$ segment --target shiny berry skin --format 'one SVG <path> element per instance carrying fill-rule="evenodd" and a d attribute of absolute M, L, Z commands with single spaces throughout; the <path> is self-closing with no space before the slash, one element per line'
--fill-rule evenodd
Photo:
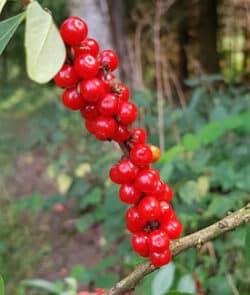
<path fill-rule="evenodd" d="M 124 84 L 119 82 L 115 84 L 114 89 L 117 97 L 122 101 L 128 101 L 130 97 L 130 93 L 129 88 Z"/>
<path fill-rule="evenodd" d="M 119 119 L 122 124 L 127 125 L 132 123 L 136 120 L 138 112 L 137 113 L 137 108 L 135 104 L 130 102 L 124 102 L 126 101 L 122 102 L 121 103 L 119 108 L 118 115 Z"/>
<path fill-rule="evenodd" d="M 111 71 L 113 71 L 117 68 L 119 64 L 119 60 L 117 54 L 112 50 L 103 50 L 100 54 L 100 61 L 102 66 L 107 69 Z"/>
<path fill-rule="evenodd" d="M 133 144 L 144 144 L 146 142 L 147 138 L 146 131 L 144 129 L 140 128 L 134 128 L 136 129 L 131 130 L 131 137 L 130 142 Z"/>
<path fill-rule="evenodd" d="M 180 221 L 175 217 L 166 222 L 167 223 L 162 223 L 160 229 L 164 230 L 166 232 L 170 239 L 175 239 L 179 238 L 183 230 L 183 227 Z"/>
<path fill-rule="evenodd" d="M 160 180 L 158 180 L 155 184 L 154 195 L 157 197 L 164 195 L 165 191 L 165 184 Z"/>
<path fill-rule="evenodd" d="M 105 90 L 103 82 L 99 79 L 95 78 L 91 78 L 93 79 L 83 80 L 80 84 L 80 89 L 83 99 L 89 102 L 96 102 L 105 94 Z"/>
<path fill-rule="evenodd" d="M 122 184 L 119 191 L 119 196 L 121 201 L 127 204 L 136 204 L 140 198 L 141 196 L 141 195 L 140 191 L 137 190 L 133 184 Z"/>
<path fill-rule="evenodd" d="M 119 143 L 121 143 L 129 139 L 130 135 L 130 133 L 127 128 L 127 127 L 124 126 L 119 124 L 115 133 L 113 137 L 113 140 Z"/>
<path fill-rule="evenodd" d="M 157 252 L 151 252 L 150 255 L 150 259 L 152 264 L 156 267 L 160 267 L 169 263 L 170 262 L 172 257 L 171 253 L 169 249 L 167 249 L 164 251 L 159 253 Z"/>
<path fill-rule="evenodd" d="M 155 187 L 155 182 L 158 181 L 158 180 L 155 175 L 150 172 L 150 170 L 143 170 L 139 172 L 135 180 L 135 187 L 142 192 L 148 193 L 149 192 L 153 192 Z"/>
<path fill-rule="evenodd" d="M 114 166 L 110 169 L 110 177 L 112 181 L 116 183 L 121 184 L 132 182 L 135 178 L 138 172 L 138 168 L 129 160 L 125 159 L 119 162 Z"/>
<path fill-rule="evenodd" d="M 79 78 L 74 69 L 71 65 L 67 64 L 64 64 L 63 66 L 54 78 L 54 81 L 57 86 L 64 88 L 70 88 L 75 87 L 79 80 Z"/>
<path fill-rule="evenodd" d="M 160 179 L 160 175 L 159 171 L 153 168 L 149 168 L 148 171 L 149 173 L 153 174 L 154 178 L 155 176 L 156 181 L 159 181 Z"/>
<path fill-rule="evenodd" d="M 107 94 L 99 100 L 97 107 L 99 112 L 104 115 L 107 116 L 112 116 L 117 114 L 119 106 L 119 102 L 117 97 L 115 95 L 111 94 Z"/>
<path fill-rule="evenodd" d="M 161 230 L 156 230 L 152 232 L 151 232 L 148 237 L 148 245 L 151 253 L 152 252 L 163 252 L 163 251 L 168 249 L 169 247 L 169 239 L 165 231 Z"/>
<path fill-rule="evenodd" d="M 93 56 L 93 57 L 97 57 L 97 56 L 99 52 L 99 46 L 98 42 L 95 39 L 91 38 L 86 38 L 81 42 L 79 46 L 77 46 L 73 47 L 73 49 L 75 56 L 78 56 L 82 54 L 89 54 Z"/>
<path fill-rule="evenodd" d="M 162 201 L 170 202 L 173 197 L 173 191 L 171 187 L 167 184 L 164 184 L 164 192 L 162 194 L 158 195 L 158 199 Z"/>
<path fill-rule="evenodd" d="M 131 242 L 133 250 L 141 256 L 144 257 L 148 257 L 149 255 L 148 237 L 147 234 L 143 233 L 137 233 L 133 235 L 131 239 Z"/>
<path fill-rule="evenodd" d="M 171 205 L 168 202 L 164 201 L 160 201 L 160 210 L 161 212 L 160 219 L 162 222 L 166 222 L 173 218 L 175 218 L 175 214 L 173 209 Z"/>
<path fill-rule="evenodd" d="M 62 97 L 62 102 L 64 105 L 66 107 L 72 110 L 80 110 L 84 105 L 84 101 L 82 97 L 78 92 L 76 88 L 70 88 L 72 89 L 67 89 L 63 92 Z"/>
<path fill-rule="evenodd" d="M 82 117 L 88 120 L 93 120 L 100 115 L 97 109 L 97 106 L 95 104 L 87 103 L 89 104 L 85 104 L 81 110 L 80 109 Z"/>
<path fill-rule="evenodd" d="M 153 157 L 152 152 L 149 146 L 145 144 L 138 144 L 133 147 L 132 148 L 130 152 L 130 158 L 133 163 L 138 166 L 142 166 L 149 165 L 152 161 Z"/>
<path fill-rule="evenodd" d="M 96 131 L 95 126 L 95 121 L 91 120 L 86 120 L 85 122 L 85 126 L 89 133 L 94 134 L 95 134 L 95 129 Z"/>
<path fill-rule="evenodd" d="M 96 58 L 89 54 L 82 54 L 77 57 L 74 62 L 74 69 L 78 76 L 83 79 L 89 79 L 93 78 L 97 75 L 99 68 L 99 63 Z"/>
<path fill-rule="evenodd" d="M 140 215 L 138 210 L 136 206 L 133 206 L 129 208 L 126 213 L 126 225 L 128 230 L 133 233 L 141 232 L 142 231 L 145 224 L 145 222 Z"/>
<path fill-rule="evenodd" d="M 107 140 L 112 138 L 115 132 L 117 127 L 117 123 L 116 122 L 113 118 L 109 117 L 101 116 L 99 116 L 94 120 L 95 124 L 95 135 L 97 139 L 102 140 Z"/>
<path fill-rule="evenodd" d="M 160 158 L 161 152 L 160 154 L 160 150 L 157 146 L 153 145 L 148 146 L 150 147 L 153 157 L 152 159 L 152 163 L 153 163 L 157 162 Z"/>
<path fill-rule="evenodd" d="M 156 220 L 159 218 L 160 214 L 160 205 L 157 199 L 153 197 L 147 196 L 140 201 L 138 208 L 139 213 L 144 220 L 151 221 Z"/>
<path fill-rule="evenodd" d="M 77 17 L 70 17 L 64 21 L 60 28 L 60 31 L 63 41 L 68 44 L 72 46 L 80 45 L 81 43 L 86 37 L 88 33 L 88 28 L 86 23 L 81 19 Z"/>
<path fill-rule="evenodd" d="M 111 72 L 104 72 L 102 69 L 98 71 L 97 77 L 104 83 L 105 89 L 105 90 L 107 93 L 111 93 L 112 91 L 112 85 L 114 82 L 116 78 L 114 74 Z"/>

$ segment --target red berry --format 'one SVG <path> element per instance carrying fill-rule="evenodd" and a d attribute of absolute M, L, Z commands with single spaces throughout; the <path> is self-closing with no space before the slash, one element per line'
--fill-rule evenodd
<path fill-rule="evenodd" d="M 149 165 L 152 161 L 153 157 L 152 152 L 149 146 L 144 144 L 138 144 L 133 147 L 132 148 L 130 152 L 130 158 L 133 163 L 138 166 L 142 166 Z"/>
<path fill-rule="evenodd" d="M 133 144 L 144 144 L 146 142 L 147 138 L 146 131 L 144 129 L 140 128 L 134 128 L 136 129 L 131 130 L 131 137 L 130 142 Z"/>
<path fill-rule="evenodd" d="M 109 93 L 113 92 L 112 91 L 112 87 L 111 86 L 115 79 L 116 78 L 114 74 L 110 72 L 104 72 L 103 70 L 99 70 L 98 74 L 97 75 L 98 78 L 101 79 L 104 84 L 106 92 Z"/>
<path fill-rule="evenodd" d="M 100 79 L 94 78 L 93 79 L 83 80 L 80 85 L 80 89 L 83 99 L 89 102 L 95 102 L 99 100 L 105 93 L 105 90 L 103 82 Z"/>
<path fill-rule="evenodd" d="M 101 295 L 105 293 L 106 292 L 105 289 L 101 288 L 96 288 L 95 290 L 95 294 L 97 295 Z"/>
<path fill-rule="evenodd" d="M 119 196 L 121 201 L 128 204 L 136 204 L 140 198 L 141 194 L 140 191 L 137 190 L 133 184 L 122 184 L 119 191 Z"/>
<path fill-rule="evenodd" d="M 158 219 L 160 215 L 160 205 L 157 199 L 153 197 L 147 196 L 140 201 L 140 202 L 138 206 L 138 210 L 143 219 L 147 220 L 148 221 L 152 221 Z"/>
<path fill-rule="evenodd" d="M 96 131 L 95 125 L 95 121 L 91 120 L 86 120 L 85 122 L 85 126 L 89 133 L 94 134 L 95 134 L 95 129 Z"/>
<path fill-rule="evenodd" d="M 119 82 L 115 84 L 114 89 L 115 92 L 117 97 L 122 101 L 128 101 L 130 96 L 130 92 L 128 87 L 122 83 Z"/>
<path fill-rule="evenodd" d="M 99 111 L 98 113 L 97 106 L 94 104 L 89 104 L 91 103 L 84 105 L 82 109 L 81 108 L 81 113 L 82 117 L 88 120 L 93 120 L 97 117 L 99 116 Z"/>
<path fill-rule="evenodd" d="M 133 233 L 141 232 L 142 231 L 145 224 L 145 222 L 140 215 L 138 210 L 136 206 L 133 206 L 129 208 L 126 213 L 126 225 L 128 230 Z"/>
<path fill-rule="evenodd" d="M 168 184 L 164 184 L 164 192 L 160 195 L 159 193 L 158 198 L 158 199 L 162 201 L 170 202 L 173 196 L 173 192 L 171 188 Z"/>
<path fill-rule="evenodd" d="M 117 54 L 112 50 L 103 50 L 100 54 L 100 60 L 103 67 L 111 71 L 113 71 L 118 67 L 119 61 Z"/>
<path fill-rule="evenodd" d="M 165 231 L 161 230 L 156 230 L 152 232 L 151 232 L 148 237 L 148 245 L 151 253 L 152 252 L 162 252 L 168 249 L 169 247 L 169 239 Z"/>
<path fill-rule="evenodd" d="M 90 79 L 95 77 L 96 76 L 99 69 L 99 63 L 96 58 L 89 54 L 82 54 L 77 57 L 74 62 L 74 69 L 80 78 L 85 79 Z"/>
<path fill-rule="evenodd" d="M 78 56 L 82 54 L 89 54 L 95 57 L 97 57 L 97 56 L 99 52 L 99 45 L 97 41 L 95 39 L 91 38 L 87 38 L 81 42 L 80 45 L 76 46 L 73 47 L 74 53 L 77 57 Z"/>
<path fill-rule="evenodd" d="M 95 136 L 100 140 L 107 140 L 112 138 L 116 130 L 117 126 L 117 125 L 116 121 L 113 118 L 109 117 L 99 116 L 94 120 L 95 124 Z"/>
<path fill-rule="evenodd" d="M 116 183 L 121 184 L 132 182 L 135 178 L 138 172 L 138 168 L 129 160 L 128 160 L 124 159 L 126 160 L 122 160 L 110 169 L 110 177 L 112 181 Z"/>
<path fill-rule="evenodd" d="M 121 143 L 125 141 L 130 137 L 130 133 L 126 127 L 122 125 L 118 125 L 118 127 L 113 137 L 113 140 L 119 143 Z"/>
<path fill-rule="evenodd" d="M 141 256 L 144 257 L 148 257 L 149 255 L 149 249 L 147 241 L 148 241 L 148 237 L 147 234 L 143 233 L 137 233 L 133 235 L 131 239 L 131 242 L 133 250 Z"/>
<path fill-rule="evenodd" d="M 171 253 L 169 249 L 166 249 L 166 250 L 160 253 L 156 252 L 151 252 L 150 255 L 150 259 L 152 264 L 156 267 L 160 267 L 167 264 L 171 261 L 172 255 L 171 257 Z"/>
<path fill-rule="evenodd" d="M 175 239 L 179 238 L 183 230 L 183 227 L 180 221 L 175 217 L 166 222 L 167 223 L 162 223 L 160 228 L 166 232 L 170 239 Z"/>
<path fill-rule="evenodd" d="M 78 92 L 76 88 L 70 88 L 72 89 L 67 89 L 63 92 L 62 97 L 62 102 L 64 105 L 66 107 L 72 110 L 80 110 L 84 105 L 84 101 L 80 94 Z"/>
<path fill-rule="evenodd" d="M 118 99 L 115 95 L 111 94 L 107 94 L 99 100 L 97 107 L 100 113 L 106 116 L 111 116 L 116 115 L 118 111 L 119 103 Z"/>
<path fill-rule="evenodd" d="M 175 215 L 174 211 L 172 207 L 168 202 L 164 201 L 160 201 L 160 208 L 161 214 L 160 219 L 162 222 L 166 222 L 175 217 Z"/>
<path fill-rule="evenodd" d="M 165 192 L 165 184 L 160 180 L 158 180 L 155 184 L 154 195 L 158 197 L 163 195 Z"/>
<path fill-rule="evenodd" d="M 159 181 L 160 179 L 160 174 L 158 170 L 157 172 L 157 170 L 153 168 L 151 168 L 147 169 L 148 172 L 154 175 L 156 181 Z"/>
<path fill-rule="evenodd" d="M 64 64 L 63 66 L 54 78 L 54 81 L 57 86 L 64 88 L 71 88 L 75 86 L 76 86 L 77 82 L 78 82 L 79 78 L 71 65 L 67 64 Z"/>
<path fill-rule="evenodd" d="M 130 102 L 122 101 L 124 102 L 121 102 L 118 113 L 119 118 L 121 123 L 125 125 L 131 124 L 132 123 L 136 120 L 137 116 L 137 108 L 135 104 Z"/>
<path fill-rule="evenodd" d="M 86 37 L 88 33 L 88 28 L 86 23 L 81 19 L 77 17 L 70 17 L 64 21 L 60 28 L 60 32 L 63 40 L 66 43 L 73 46 L 80 45 L 81 43 Z"/>
<path fill-rule="evenodd" d="M 158 181 L 158 180 L 155 175 L 150 172 L 150 169 L 146 170 L 143 170 L 139 172 L 135 180 L 135 187 L 142 192 L 146 192 L 146 193 L 155 191 L 154 190 L 156 181 Z"/>

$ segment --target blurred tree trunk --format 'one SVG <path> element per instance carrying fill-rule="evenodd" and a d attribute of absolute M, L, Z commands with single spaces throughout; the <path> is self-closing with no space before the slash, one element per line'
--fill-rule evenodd
<path fill-rule="evenodd" d="M 205 72 L 210 73 L 214 73 L 219 71 L 219 60 L 217 50 L 217 26 L 218 28 L 217 10 L 218 0 L 200 0 L 199 3 L 200 14 L 199 27 L 198 29 L 199 33 L 200 59 L 202 68 Z"/>
<path fill-rule="evenodd" d="M 178 25 L 178 31 L 179 51 L 179 71 L 178 69 L 179 80 L 182 86 L 184 87 L 184 80 L 188 78 L 188 63 L 187 48 L 189 40 L 189 34 L 188 29 L 189 31 L 188 16 L 188 2 L 181 0 L 183 1 L 179 1 L 179 5 L 178 9 L 182 12 L 182 15 Z"/>
<path fill-rule="evenodd" d="M 127 56 L 126 51 L 126 22 L 125 24 L 126 16 L 125 18 L 126 11 L 125 2 L 121 0 L 68 0 L 68 8 L 70 15 L 74 15 L 79 16 L 85 19 L 88 24 L 89 30 L 89 36 L 95 38 L 100 44 L 101 49 L 113 49 L 117 51 L 121 62 L 120 65 L 121 65 L 119 73 L 122 78 L 127 78 L 129 70 L 126 68 L 128 67 L 126 61 Z"/>

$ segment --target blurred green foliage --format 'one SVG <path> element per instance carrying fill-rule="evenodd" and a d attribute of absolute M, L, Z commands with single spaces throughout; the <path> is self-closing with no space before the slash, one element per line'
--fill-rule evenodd
<path fill-rule="evenodd" d="M 90 288 L 94 286 L 108 288 L 142 260 L 132 252 L 129 241 L 130 237 L 125 230 L 124 213 L 127 207 L 120 202 L 117 196 L 117 187 L 112 185 L 108 177 L 108 168 L 120 158 L 120 151 L 111 143 L 99 143 L 84 130 L 80 115 L 65 109 L 59 101 L 60 91 L 51 84 L 40 86 L 27 81 L 24 71 L 24 54 L 21 45 L 22 27 L 17 31 L 16 42 L 11 42 L 1 62 L 6 65 L 2 69 L 2 74 L 8 71 L 8 75 L 2 75 L 1 84 L 0 113 L 1 120 L 0 131 L 1 136 L 0 153 L 1 183 L 5 183 L 8 177 L 15 177 L 15 162 L 20 155 L 40 149 L 45 152 L 48 162 L 47 172 L 52 182 L 56 184 L 58 192 L 45 199 L 38 190 L 28 196 L 20 198 L 8 196 L 8 202 L 2 195 L 0 201 L 1 208 L 0 219 L 0 269 L 10 294 L 25 294 L 24 285 L 17 287 L 21 280 L 31 277 L 47 246 L 47 241 L 38 236 L 34 228 L 37 218 L 56 204 L 64 204 L 74 199 L 70 214 L 76 219 L 76 228 L 82 234 L 98 222 L 102 224 L 103 236 L 102 251 L 106 258 L 89 270 L 83 265 L 75 265 L 71 270 L 70 276 L 79 282 L 87 284 Z M 185 234 L 195 231 L 210 224 L 230 211 L 238 209 L 249 201 L 250 185 L 250 139 L 249 135 L 250 125 L 250 92 L 244 85 L 226 84 L 220 75 L 203 75 L 185 82 L 190 87 L 186 109 L 176 106 L 171 110 L 165 102 L 164 111 L 164 119 L 167 149 L 163 154 L 160 162 L 154 165 L 161 171 L 162 178 L 174 186 L 175 196 L 172 203 L 185 228 Z M 171 290 L 176 290 L 194 293 L 194 274 L 198 277 L 206 294 L 213 294 L 215 289 L 219 295 L 231 295 L 231 286 L 227 277 L 232 276 L 235 285 L 242 295 L 250 294 L 249 243 L 250 230 L 243 226 L 204 246 L 201 254 L 193 248 L 175 258 L 173 263 L 150 275 L 144 279 L 136 291 L 138 295 L 147 295 L 149 289 L 153 294 L 181 294 Z M 149 142 L 158 143 L 156 93 L 151 89 L 138 89 L 133 95 L 133 99 L 142 109 L 145 115 L 138 123 L 149 130 Z M 56 282 L 55 284 L 37 280 L 23 284 L 44 289 L 57 288 L 61 293 L 76 281 Z M 55 16 L 58 23 L 66 16 L 64 1 L 39 1 L 44 5 L 57 12 Z M 19 3 L 9 3 L 5 12 L 5 16 L 20 10 Z M 33 245 L 40 242 L 42 246 L 37 249 Z M 169 277 L 168 286 L 165 281 L 165 277 Z"/>

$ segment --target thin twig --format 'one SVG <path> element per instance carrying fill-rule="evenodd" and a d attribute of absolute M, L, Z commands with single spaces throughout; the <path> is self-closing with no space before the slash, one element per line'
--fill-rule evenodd
<path fill-rule="evenodd" d="M 223 234 L 223 233 L 234 229 L 245 223 L 250 222 L 250 202 L 246 206 L 233 213 L 225 217 L 219 221 L 203 229 L 179 239 L 172 241 L 171 246 L 171 250 L 173 257 L 188 249 L 194 247 L 200 248 L 203 244 Z M 138 265 L 133 272 L 116 284 L 116 285 L 106 292 L 106 295 L 121 295 L 128 291 L 133 290 L 138 283 L 148 274 L 152 272 L 157 269 L 149 262 L 145 262 Z"/>

